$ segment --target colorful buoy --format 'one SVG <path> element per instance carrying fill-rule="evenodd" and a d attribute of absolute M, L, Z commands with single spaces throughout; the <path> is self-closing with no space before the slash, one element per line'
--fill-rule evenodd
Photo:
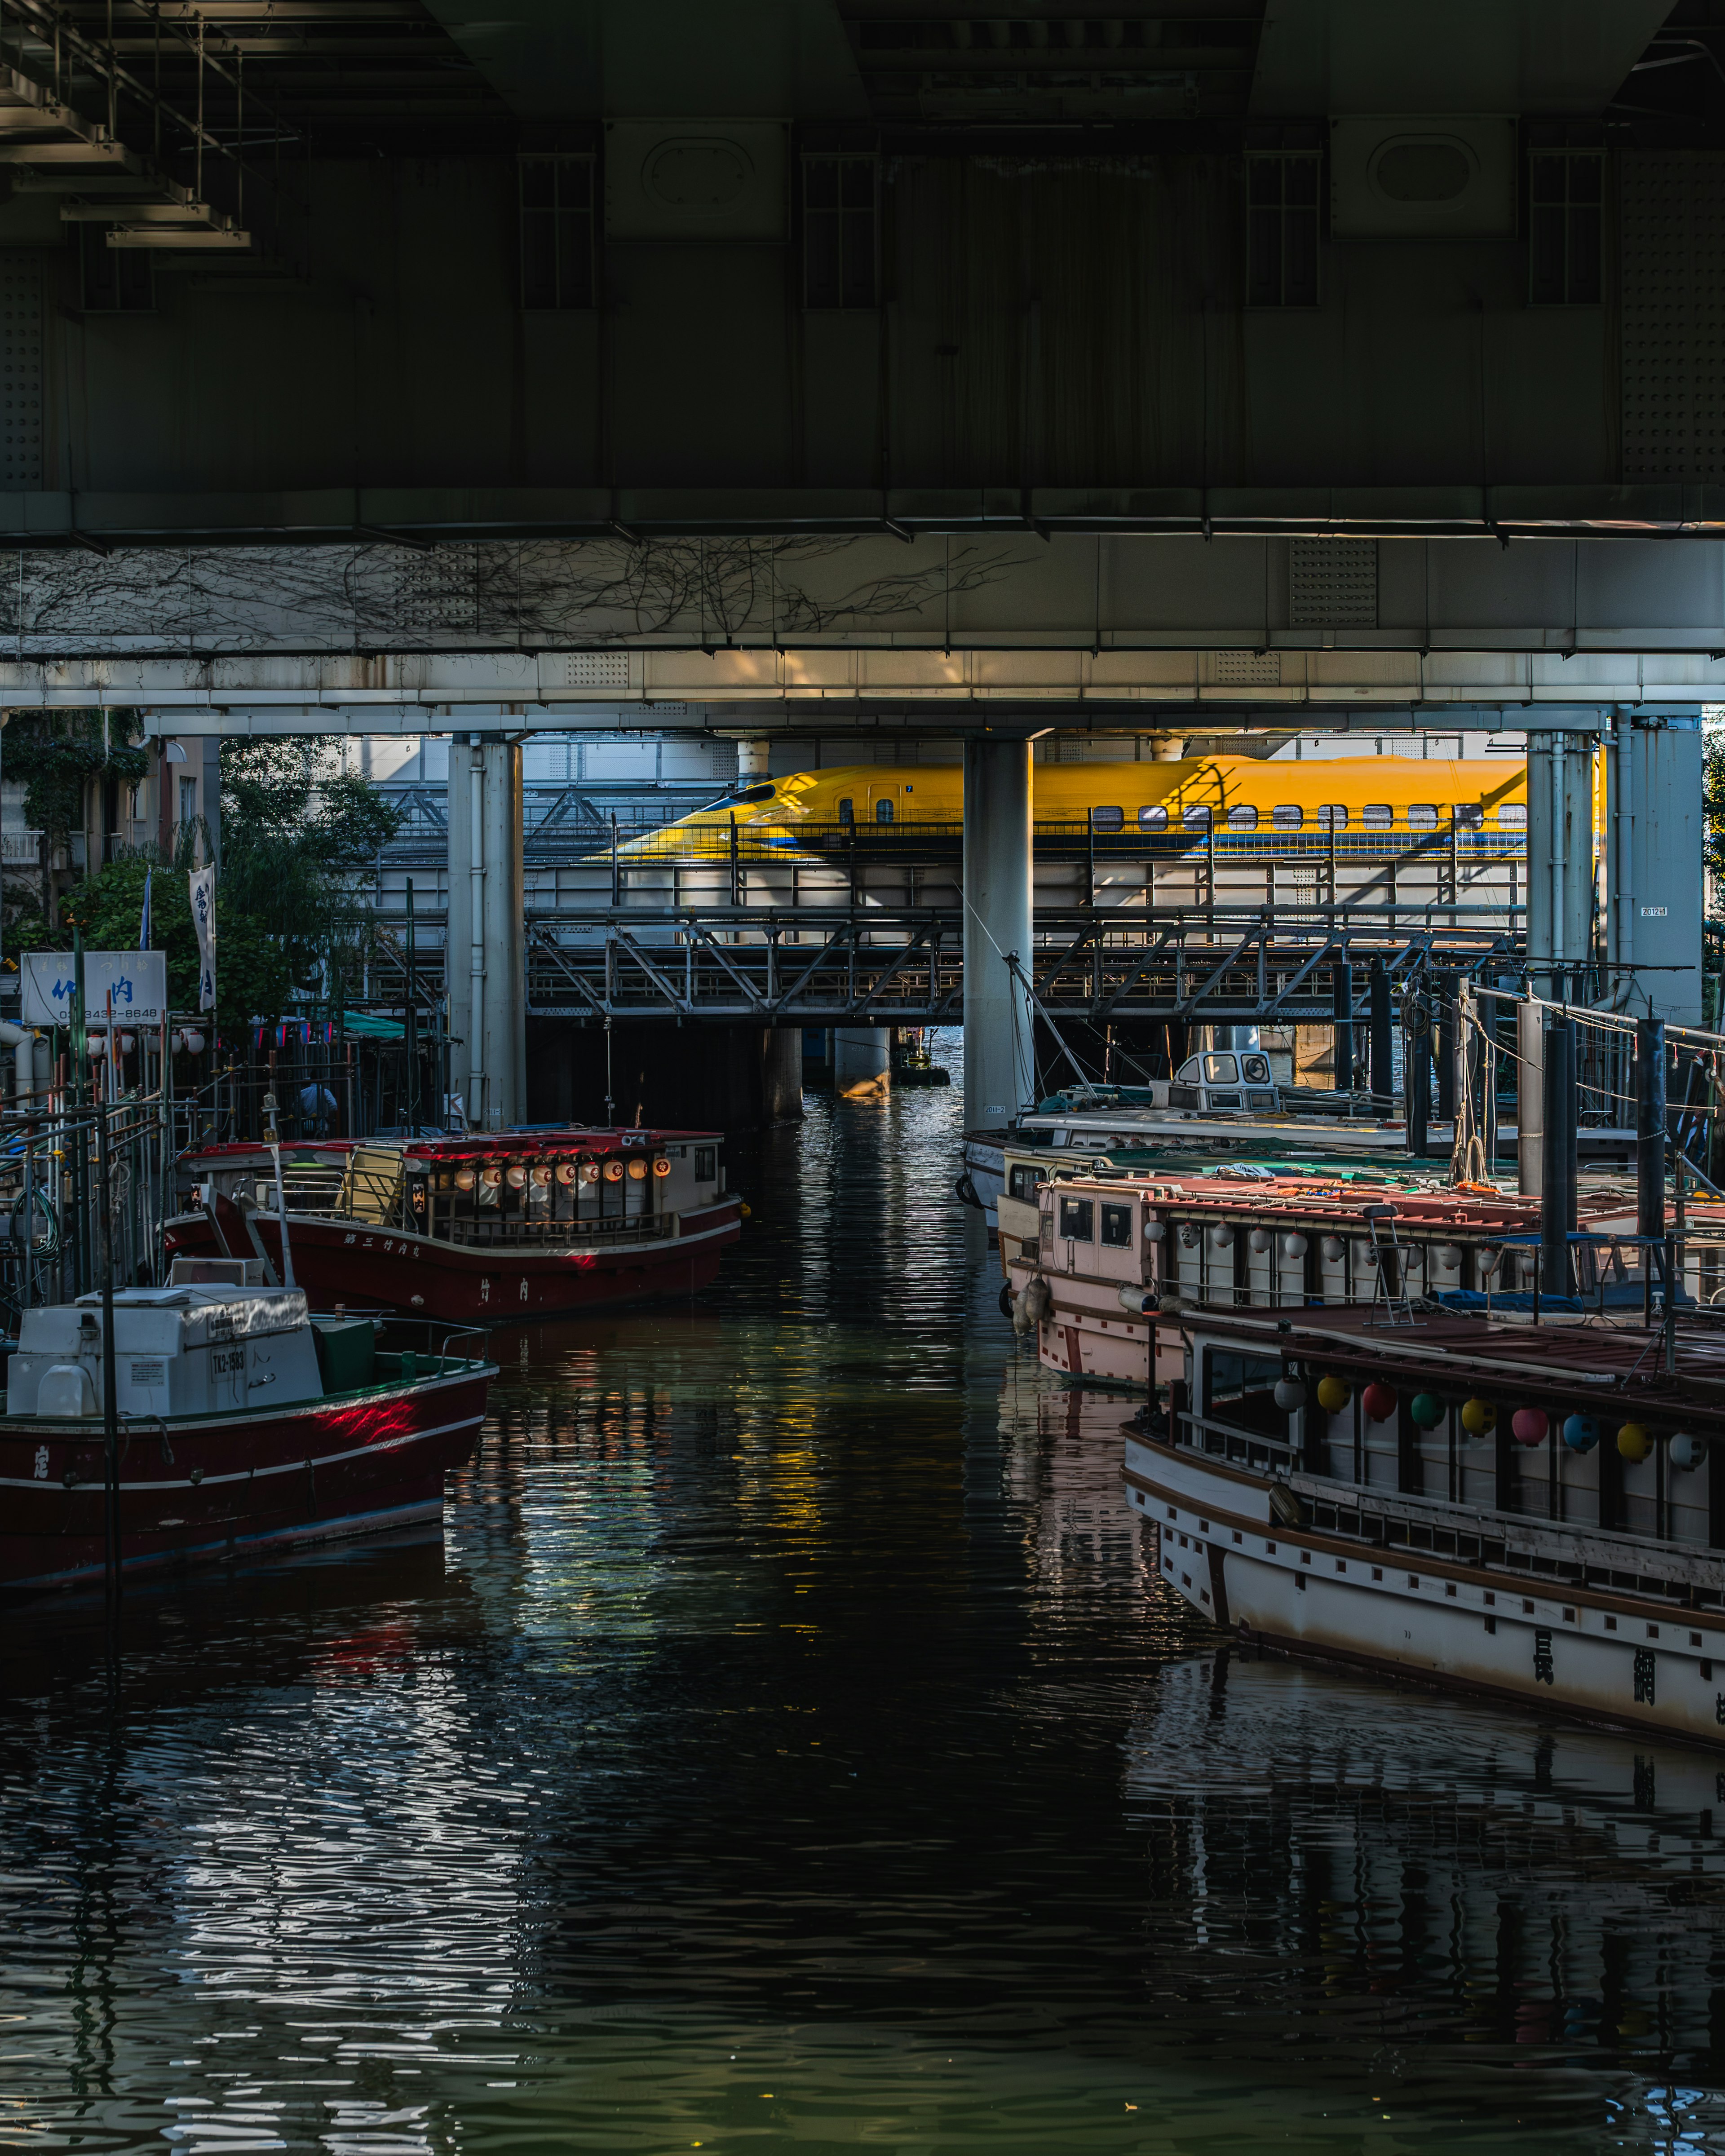
<path fill-rule="evenodd" d="M 1544 1443 L 1549 1426 L 1548 1415 L 1538 1408 L 1523 1407 L 1516 1410 L 1512 1419 L 1512 1434 L 1517 1442 L 1525 1446 L 1534 1447 Z"/>
<path fill-rule="evenodd" d="M 1466 1402 L 1461 1410 L 1461 1419 L 1465 1430 L 1476 1437 L 1483 1435 L 1495 1428 L 1497 1420 L 1497 1410 L 1494 1404 L 1476 1396 Z"/>
<path fill-rule="evenodd" d="M 1624 1460 L 1631 1463 L 1638 1463 L 1645 1460 L 1651 1449 L 1651 1437 L 1645 1427 L 1636 1423 L 1627 1423 L 1619 1429 L 1616 1438 L 1616 1449 Z"/>
<path fill-rule="evenodd" d="M 1344 1380 L 1332 1373 L 1322 1378 L 1317 1388 L 1318 1404 L 1327 1412 L 1334 1414 L 1346 1407 L 1351 1396 L 1349 1389 Z"/>
<path fill-rule="evenodd" d="M 1568 1448 L 1579 1455 L 1589 1453 L 1598 1444 L 1599 1434 L 1598 1423 L 1592 1418 L 1573 1413 L 1564 1422 L 1562 1430 L 1563 1441 Z"/>
<path fill-rule="evenodd" d="M 1362 1406 L 1368 1419 L 1374 1422 L 1385 1422 L 1396 1412 L 1397 1397 L 1393 1389 L 1381 1383 L 1374 1383 L 1365 1389 L 1362 1396 Z"/>
<path fill-rule="evenodd" d="M 1416 1425 L 1424 1430 L 1432 1429 L 1442 1419 L 1445 1411 L 1443 1404 L 1437 1397 L 1427 1393 L 1421 1393 L 1414 1397 L 1410 1404 L 1410 1414 Z"/>

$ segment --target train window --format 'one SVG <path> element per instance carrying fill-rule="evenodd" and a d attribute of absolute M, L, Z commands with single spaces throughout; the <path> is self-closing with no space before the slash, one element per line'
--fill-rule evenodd
<path fill-rule="evenodd" d="M 1227 822 L 1229 829 L 1233 831 L 1249 832 L 1255 829 L 1258 823 L 1258 812 L 1255 807 L 1245 804 L 1236 804 L 1227 811 Z"/>
<path fill-rule="evenodd" d="M 894 804 L 891 800 L 883 798 L 876 802 L 875 810 L 875 819 L 878 824 L 891 824 L 894 819 Z"/>
<path fill-rule="evenodd" d="M 1349 819 L 1348 808 L 1343 804 L 1322 804 L 1316 812 L 1316 820 L 1319 828 L 1327 829 L 1340 829 L 1347 828 Z"/>
<path fill-rule="evenodd" d="M 1275 805 L 1271 812 L 1272 826 L 1278 830 L 1300 830 L 1303 823 L 1303 811 L 1299 804 L 1285 803 Z"/>
<path fill-rule="evenodd" d="M 1485 811 L 1482 805 L 1476 803 L 1455 804 L 1453 813 L 1455 824 L 1458 829 L 1473 831 L 1482 829 L 1485 823 Z"/>
<path fill-rule="evenodd" d="M 1141 830 L 1150 832 L 1165 832 L 1168 825 L 1168 812 L 1165 806 L 1159 804 L 1140 806 L 1137 811 L 1137 823 Z"/>
<path fill-rule="evenodd" d="M 1192 830 L 1208 830 L 1213 820 L 1210 808 L 1204 805 L 1193 805 L 1182 809 L 1181 820 L 1185 829 Z"/>
<path fill-rule="evenodd" d="M 838 819 L 844 824 L 854 823 L 855 818 L 854 799 L 850 797 L 842 797 L 838 803 Z"/>
<path fill-rule="evenodd" d="M 756 785 L 734 792 L 726 798 L 728 803 L 736 805 L 751 804 L 768 802 L 773 798 L 776 788 L 773 783 L 768 783 Z"/>
<path fill-rule="evenodd" d="M 1527 822 L 1527 810 L 1524 804 L 1503 804 L 1497 811 L 1499 827 L 1507 829 L 1526 829 Z"/>
<path fill-rule="evenodd" d="M 1098 805 L 1092 808 L 1091 814 L 1091 822 L 1093 829 L 1104 831 L 1120 831 L 1123 827 L 1125 819 L 1122 808 L 1116 805 Z"/>
<path fill-rule="evenodd" d="M 1093 1203 L 1091 1199 L 1062 1197 L 1060 1202 L 1060 1235 L 1065 1239 L 1089 1242 L 1093 1240 Z"/>
<path fill-rule="evenodd" d="M 1101 1240 L 1103 1245 L 1117 1248 L 1131 1248 L 1132 1240 L 1132 1227 L 1133 1208 L 1130 1204 L 1106 1203 L 1101 1207 Z"/>
<path fill-rule="evenodd" d="M 1411 830 L 1435 830 L 1440 821 L 1436 804 L 1416 803 L 1409 805 L 1407 814 L 1408 828 Z"/>
<path fill-rule="evenodd" d="M 1394 812 L 1390 804 L 1367 803 L 1362 809 L 1362 824 L 1366 829 L 1390 829 L 1394 824 Z"/>

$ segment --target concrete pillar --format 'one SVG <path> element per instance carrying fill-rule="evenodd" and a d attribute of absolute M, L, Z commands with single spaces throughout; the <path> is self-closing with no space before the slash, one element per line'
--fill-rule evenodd
<path fill-rule="evenodd" d="M 1540 1199 L 1543 1189 L 1543 1171 L 1545 1013 L 1537 1003 L 1517 1005 L 1518 1191 L 1522 1197 Z"/>
<path fill-rule="evenodd" d="M 737 740 L 737 775 L 740 781 L 768 776 L 770 742 L 764 737 Z"/>
<path fill-rule="evenodd" d="M 525 947 L 521 759 L 519 744 L 495 737 L 458 738 L 450 746 L 449 775 L 449 888 L 446 958 L 449 1011 L 451 1091 L 463 1096 L 470 1128 L 496 1130 L 525 1120 Z"/>
<path fill-rule="evenodd" d="M 891 1031 L 885 1028 L 841 1027 L 834 1029 L 833 1045 L 833 1081 L 836 1093 L 855 1098 L 883 1096 L 890 1088 Z"/>
<path fill-rule="evenodd" d="M 1031 759 L 1027 742 L 966 741 L 963 770 L 963 998 L 965 1122 L 967 1129 L 1003 1127 L 1031 1100 L 1033 1089 L 1032 1024 L 1023 988 L 1008 965 L 1009 957 L 1029 978 L 1033 962 L 1033 871 Z"/>
<path fill-rule="evenodd" d="M 1557 1000 L 1577 1000 L 1575 968 L 1591 964 L 1594 879 L 1593 780 L 1595 741 L 1590 733 L 1531 731 L 1527 736 L 1528 820 L 1527 916 L 1529 985 L 1536 994 Z"/>
<path fill-rule="evenodd" d="M 1614 721 L 1608 763 L 1607 816 L 1608 958 L 1611 966 L 1603 1000 L 1612 1008 L 1649 1011 L 1669 1023 L 1700 1026 L 1702 1022 L 1702 739 L 1698 722 L 1687 714 L 1666 716 L 1620 712 Z"/>

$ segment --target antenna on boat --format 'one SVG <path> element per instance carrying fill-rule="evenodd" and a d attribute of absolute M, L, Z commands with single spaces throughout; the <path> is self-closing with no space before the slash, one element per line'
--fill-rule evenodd
<path fill-rule="evenodd" d="M 261 1106 L 267 1120 L 264 1138 L 271 1155 L 274 1170 L 276 1210 L 282 1262 L 283 1285 L 291 1291 L 296 1285 L 293 1270 L 283 1183 L 279 1132 L 276 1119 L 280 1111 L 273 1091 L 265 1092 Z"/>

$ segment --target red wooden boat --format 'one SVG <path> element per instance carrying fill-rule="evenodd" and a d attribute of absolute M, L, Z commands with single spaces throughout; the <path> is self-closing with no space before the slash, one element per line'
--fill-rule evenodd
<path fill-rule="evenodd" d="M 721 1141 L 715 1133 L 572 1127 L 395 1142 L 326 1141 L 283 1148 L 283 1177 L 291 1275 L 284 1260 L 271 1155 L 261 1146 L 221 1146 L 186 1157 L 180 1165 L 192 1203 L 165 1226 L 169 1253 L 261 1260 L 277 1279 L 293 1278 L 320 1306 L 388 1307 L 452 1322 L 501 1322 L 542 1318 L 698 1291 L 716 1278 L 723 1251 L 739 1237 L 742 1200 L 725 1189 Z"/>
<path fill-rule="evenodd" d="M 304 1293 L 243 1283 L 244 1267 L 195 1263 L 176 1265 L 169 1286 L 114 1295 L 120 1561 L 124 1574 L 387 1530 L 441 1517 L 444 1474 L 470 1457 L 495 1368 L 447 1340 L 441 1353 L 378 1353 L 371 1321 L 311 1319 Z M 0 1419 L 0 1483 L 7 1496 L 0 1545 L 0 1588 L 32 1590 L 100 1584 L 105 1566 L 106 1475 L 100 1298 L 25 1312 Z"/>

